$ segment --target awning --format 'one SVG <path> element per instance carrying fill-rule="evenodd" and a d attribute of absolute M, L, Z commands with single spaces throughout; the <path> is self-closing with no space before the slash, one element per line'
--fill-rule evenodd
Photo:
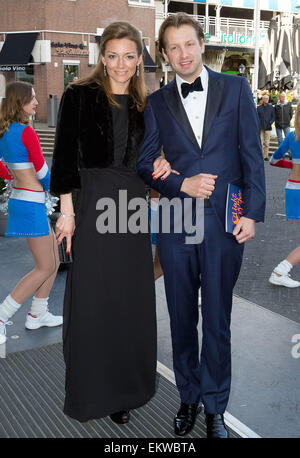
<path fill-rule="evenodd" d="M 145 45 L 144 43 L 143 56 L 144 69 L 145 73 L 156 72 L 157 66 L 155 62 L 154 62 Z"/>
<path fill-rule="evenodd" d="M 145 45 L 144 40 L 143 41 L 143 46 L 144 44 L 143 51 L 143 57 L 144 69 L 145 73 L 154 72 L 156 72 L 157 66 L 150 55 Z M 101 41 L 101 37 L 100 35 L 96 35 L 95 38 L 96 42 L 100 45 Z"/>
<path fill-rule="evenodd" d="M 29 63 L 31 53 L 38 35 L 38 32 L 28 33 L 8 33 L 0 53 L 0 65 L 25 65 Z"/>

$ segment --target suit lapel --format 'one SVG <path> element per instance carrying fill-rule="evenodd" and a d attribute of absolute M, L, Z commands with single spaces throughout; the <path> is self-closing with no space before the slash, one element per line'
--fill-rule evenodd
<path fill-rule="evenodd" d="M 176 80 L 174 77 L 173 81 L 163 88 L 162 92 L 165 102 L 174 118 L 190 140 L 191 140 L 196 147 L 199 148 L 199 146 L 190 123 L 187 115 L 183 105 L 177 88 Z"/>
<path fill-rule="evenodd" d="M 213 71 L 207 67 L 206 68 L 209 74 L 208 89 L 207 99 L 206 106 L 203 129 L 202 142 L 201 148 L 203 146 L 212 126 L 214 120 L 218 112 L 221 105 L 225 80 L 221 76 L 221 74 Z"/>
<path fill-rule="evenodd" d="M 221 74 L 213 71 L 207 67 L 206 68 L 209 74 L 208 90 L 202 137 L 202 148 L 206 140 L 214 120 L 217 115 L 222 102 L 223 92 L 225 81 Z M 163 88 L 162 92 L 165 102 L 174 118 L 190 140 L 191 140 L 196 147 L 199 148 L 199 146 L 188 118 L 177 89 L 176 79 L 174 77 L 173 81 Z"/>

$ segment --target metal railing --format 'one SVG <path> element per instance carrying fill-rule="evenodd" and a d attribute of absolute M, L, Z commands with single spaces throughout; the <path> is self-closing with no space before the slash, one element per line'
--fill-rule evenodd
<path fill-rule="evenodd" d="M 238 18 L 230 18 L 210 16 L 208 17 L 200 15 L 191 15 L 201 24 L 205 33 L 209 33 L 211 37 L 216 38 L 216 41 L 219 41 L 222 33 L 231 34 L 235 32 L 247 36 L 254 34 L 254 22 L 253 20 Z M 157 32 L 161 23 L 165 18 L 165 14 L 162 12 L 157 12 L 156 17 L 156 22 Z M 269 25 L 269 21 L 260 21 L 260 28 L 264 30 L 268 29 Z M 175 13 L 168 13 L 168 16 L 173 14 Z"/>

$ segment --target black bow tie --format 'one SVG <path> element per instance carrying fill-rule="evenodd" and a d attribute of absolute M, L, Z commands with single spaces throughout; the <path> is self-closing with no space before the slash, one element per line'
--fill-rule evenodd
<path fill-rule="evenodd" d="M 190 92 L 197 91 L 203 91 L 203 88 L 200 76 L 196 78 L 196 79 L 193 83 L 189 84 L 190 83 L 182 83 L 181 86 L 181 90 L 183 98 L 186 98 Z"/>

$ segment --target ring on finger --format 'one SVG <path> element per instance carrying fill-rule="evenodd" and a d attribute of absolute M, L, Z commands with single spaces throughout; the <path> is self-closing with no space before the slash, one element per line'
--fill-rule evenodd
<path fill-rule="evenodd" d="M 163 167 L 167 172 L 169 169 L 170 168 L 166 165 L 164 165 Z"/>

